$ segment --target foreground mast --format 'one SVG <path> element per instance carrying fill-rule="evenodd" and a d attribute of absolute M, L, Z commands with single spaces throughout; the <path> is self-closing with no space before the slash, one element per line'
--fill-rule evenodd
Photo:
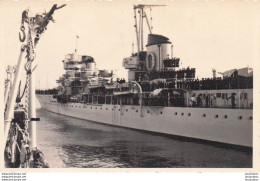
<path fill-rule="evenodd" d="M 35 52 L 35 48 L 39 40 L 41 35 L 47 28 L 47 26 L 50 21 L 54 21 L 52 16 L 55 10 L 60 9 L 66 5 L 63 5 L 59 7 L 55 4 L 48 13 L 37 14 L 33 18 L 28 16 L 29 9 L 23 11 L 19 36 L 21 42 L 27 41 L 27 43 L 22 45 L 16 69 L 15 70 L 14 80 L 11 89 L 10 86 L 11 77 L 7 83 L 5 91 L 5 108 L 4 117 L 5 121 L 4 136 L 4 141 L 6 145 L 5 150 L 5 167 L 20 167 L 24 168 L 33 167 L 49 167 L 43 158 L 43 153 L 37 148 L 36 135 L 36 121 L 41 120 L 36 116 L 35 93 L 35 79 L 34 71 L 37 66 L 34 66 Z M 23 95 L 21 96 L 17 93 L 20 88 L 21 76 L 23 67 L 25 68 L 26 74 L 26 81 Z M 25 33 L 25 23 L 28 23 L 28 34 Z M 21 100 L 24 96 L 24 106 L 19 104 Z M 22 58 L 26 52 L 26 61 Z M 13 74 L 9 67 L 8 74 Z M 33 155 L 33 162 L 30 161 L 31 155 Z"/>

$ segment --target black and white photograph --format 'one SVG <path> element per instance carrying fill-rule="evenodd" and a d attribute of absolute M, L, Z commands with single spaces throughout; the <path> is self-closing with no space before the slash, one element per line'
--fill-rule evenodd
<path fill-rule="evenodd" d="M 50 169 L 61 168 L 108 168 L 129 169 L 155 168 L 176 170 L 176 168 L 242 168 L 250 169 L 254 168 L 254 150 L 253 121 L 257 121 L 253 115 L 254 103 L 254 70 L 260 68 L 255 66 L 260 37 L 259 18 L 259 3 L 240 1 L 182 1 L 178 0 L 160 1 L 103 1 L 97 0 L 79 1 L 28 1 L 24 0 L 14 1 L 0 1 L 1 37 L 4 47 L 0 49 L 2 65 L 1 75 L 3 91 L 4 133 L 2 155 L 3 169 L 18 168 L 22 170 L 42 168 Z"/>

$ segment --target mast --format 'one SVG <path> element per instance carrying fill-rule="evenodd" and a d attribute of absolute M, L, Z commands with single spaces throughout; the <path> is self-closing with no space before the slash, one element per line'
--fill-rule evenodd
<path fill-rule="evenodd" d="M 136 8 L 134 8 L 134 12 L 135 24 L 134 26 L 136 31 L 137 45 L 138 54 L 140 52 L 140 48 L 139 44 L 140 46 L 139 39 L 139 34 L 137 24 L 136 10 Z"/>
<path fill-rule="evenodd" d="M 76 35 L 76 46 L 75 53 L 77 53 L 78 47 L 78 41 L 79 37 L 80 36 Z"/>
<path fill-rule="evenodd" d="M 140 23 L 141 21 L 141 51 L 143 51 L 143 19 L 144 15 L 143 17 L 144 10 L 145 9 L 141 8 L 140 16 L 141 18 Z"/>
<path fill-rule="evenodd" d="M 35 76 L 34 67 L 32 70 L 32 66 L 35 62 L 35 47 L 39 40 L 42 33 L 44 33 L 47 28 L 47 26 L 50 21 L 54 21 L 52 16 L 55 10 L 60 9 L 66 5 L 58 6 L 54 4 L 50 11 L 42 15 L 39 13 L 34 17 L 29 17 L 28 13 L 29 9 L 23 11 L 22 16 L 21 25 L 19 35 L 19 40 L 23 43 L 26 39 L 28 43 L 22 44 L 14 77 L 14 82 L 10 91 L 10 98 L 6 102 L 7 107 L 4 113 L 4 118 L 5 122 L 4 127 L 4 143 L 6 146 L 5 151 L 10 150 L 14 153 L 14 149 L 18 148 L 20 152 L 20 157 L 19 166 L 23 168 L 30 167 L 30 155 L 31 155 L 37 152 L 42 152 L 37 148 L 36 135 L 36 122 L 40 119 L 36 117 L 35 90 Z M 15 120 L 15 110 L 17 93 L 19 89 L 19 83 L 21 79 L 22 71 L 23 67 L 25 69 L 26 73 L 25 94 L 23 110 L 24 117 L 22 121 L 13 122 L 13 117 Z M 17 129 L 22 136 L 22 139 L 16 137 L 15 139 L 11 128 Z M 13 147 L 6 143 L 13 138 L 16 142 L 17 146 Z M 28 33 L 26 36 L 24 23 L 28 23 Z M 11 159 L 15 159 L 15 154 L 12 155 Z M 26 52 L 26 60 L 23 56 Z M 43 165 L 46 166 L 45 162 Z"/>
<path fill-rule="evenodd" d="M 149 29 L 150 34 L 152 34 L 152 28 L 149 23 L 146 13 L 144 11 L 144 16 L 146 19 L 147 24 Z"/>
<path fill-rule="evenodd" d="M 146 18 L 146 22 L 149 30 L 149 33 L 152 34 L 152 27 L 151 27 L 145 11 L 146 8 L 150 8 L 151 10 L 151 7 L 163 6 L 165 5 L 148 5 L 140 4 L 138 5 L 134 5 L 134 12 L 135 24 L 134 26 L 136 31 L 137 45 L 138 53 L 140 53 L 140 48 L 142 52 L 144 50 L 143 33 L 143 19 Z M 139 27 L 138 26 L 138 22 L 136 14 L 136 9 L 138 9 L 138 13 L 140 14 L 139 19 Z M 152 21 L 152 18 L 151 19 Z M 139 32 L 138 30 L 139 29 Z"/>

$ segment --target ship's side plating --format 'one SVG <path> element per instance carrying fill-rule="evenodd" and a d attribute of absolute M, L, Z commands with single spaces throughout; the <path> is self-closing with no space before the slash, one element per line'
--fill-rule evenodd
<path fill-rule="evenodd" d="M 143 106 L 143 107 L 131 105 L 109 105 L 105 104 L 101 105 L 90 105 L 79 103 L 59 103 L 49 95 L 36 95 L 41 104 L 42 108 L 52 112 L 72 117 L 93 121 L 101 123 L 142 130 L 162 133 L 206 140 L 245 146 L 252 147 L 252 110 L 248 109 L 226 109 L 220 108 L 212 109 L 208 108 L 176 107 L 161 107 Z"/>

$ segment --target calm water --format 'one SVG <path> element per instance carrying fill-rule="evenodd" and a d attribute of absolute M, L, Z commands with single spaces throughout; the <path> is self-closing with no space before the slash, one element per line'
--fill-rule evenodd
<path fill-rule="evenodd" d="M 44 152 L 46 159 L 52 168 L 72 167 L 81 168 L 112 168 L 116 167 L 123 168 L 177 168 L 182 167 L 186 168 L 207 167 L 213 168 L 232 167 L 252 167 L 252 151 L 248 150 L 242 150 L 219 147 L 209 144 L 188 141 L 178 140 L 174 138 L 122 128 L 108 126 L 74 118 L 70 118 L 52 113 L 38 108 L 37 113 L 41 120 L 37 125 L 38 133 L 38 147 Z"/>

